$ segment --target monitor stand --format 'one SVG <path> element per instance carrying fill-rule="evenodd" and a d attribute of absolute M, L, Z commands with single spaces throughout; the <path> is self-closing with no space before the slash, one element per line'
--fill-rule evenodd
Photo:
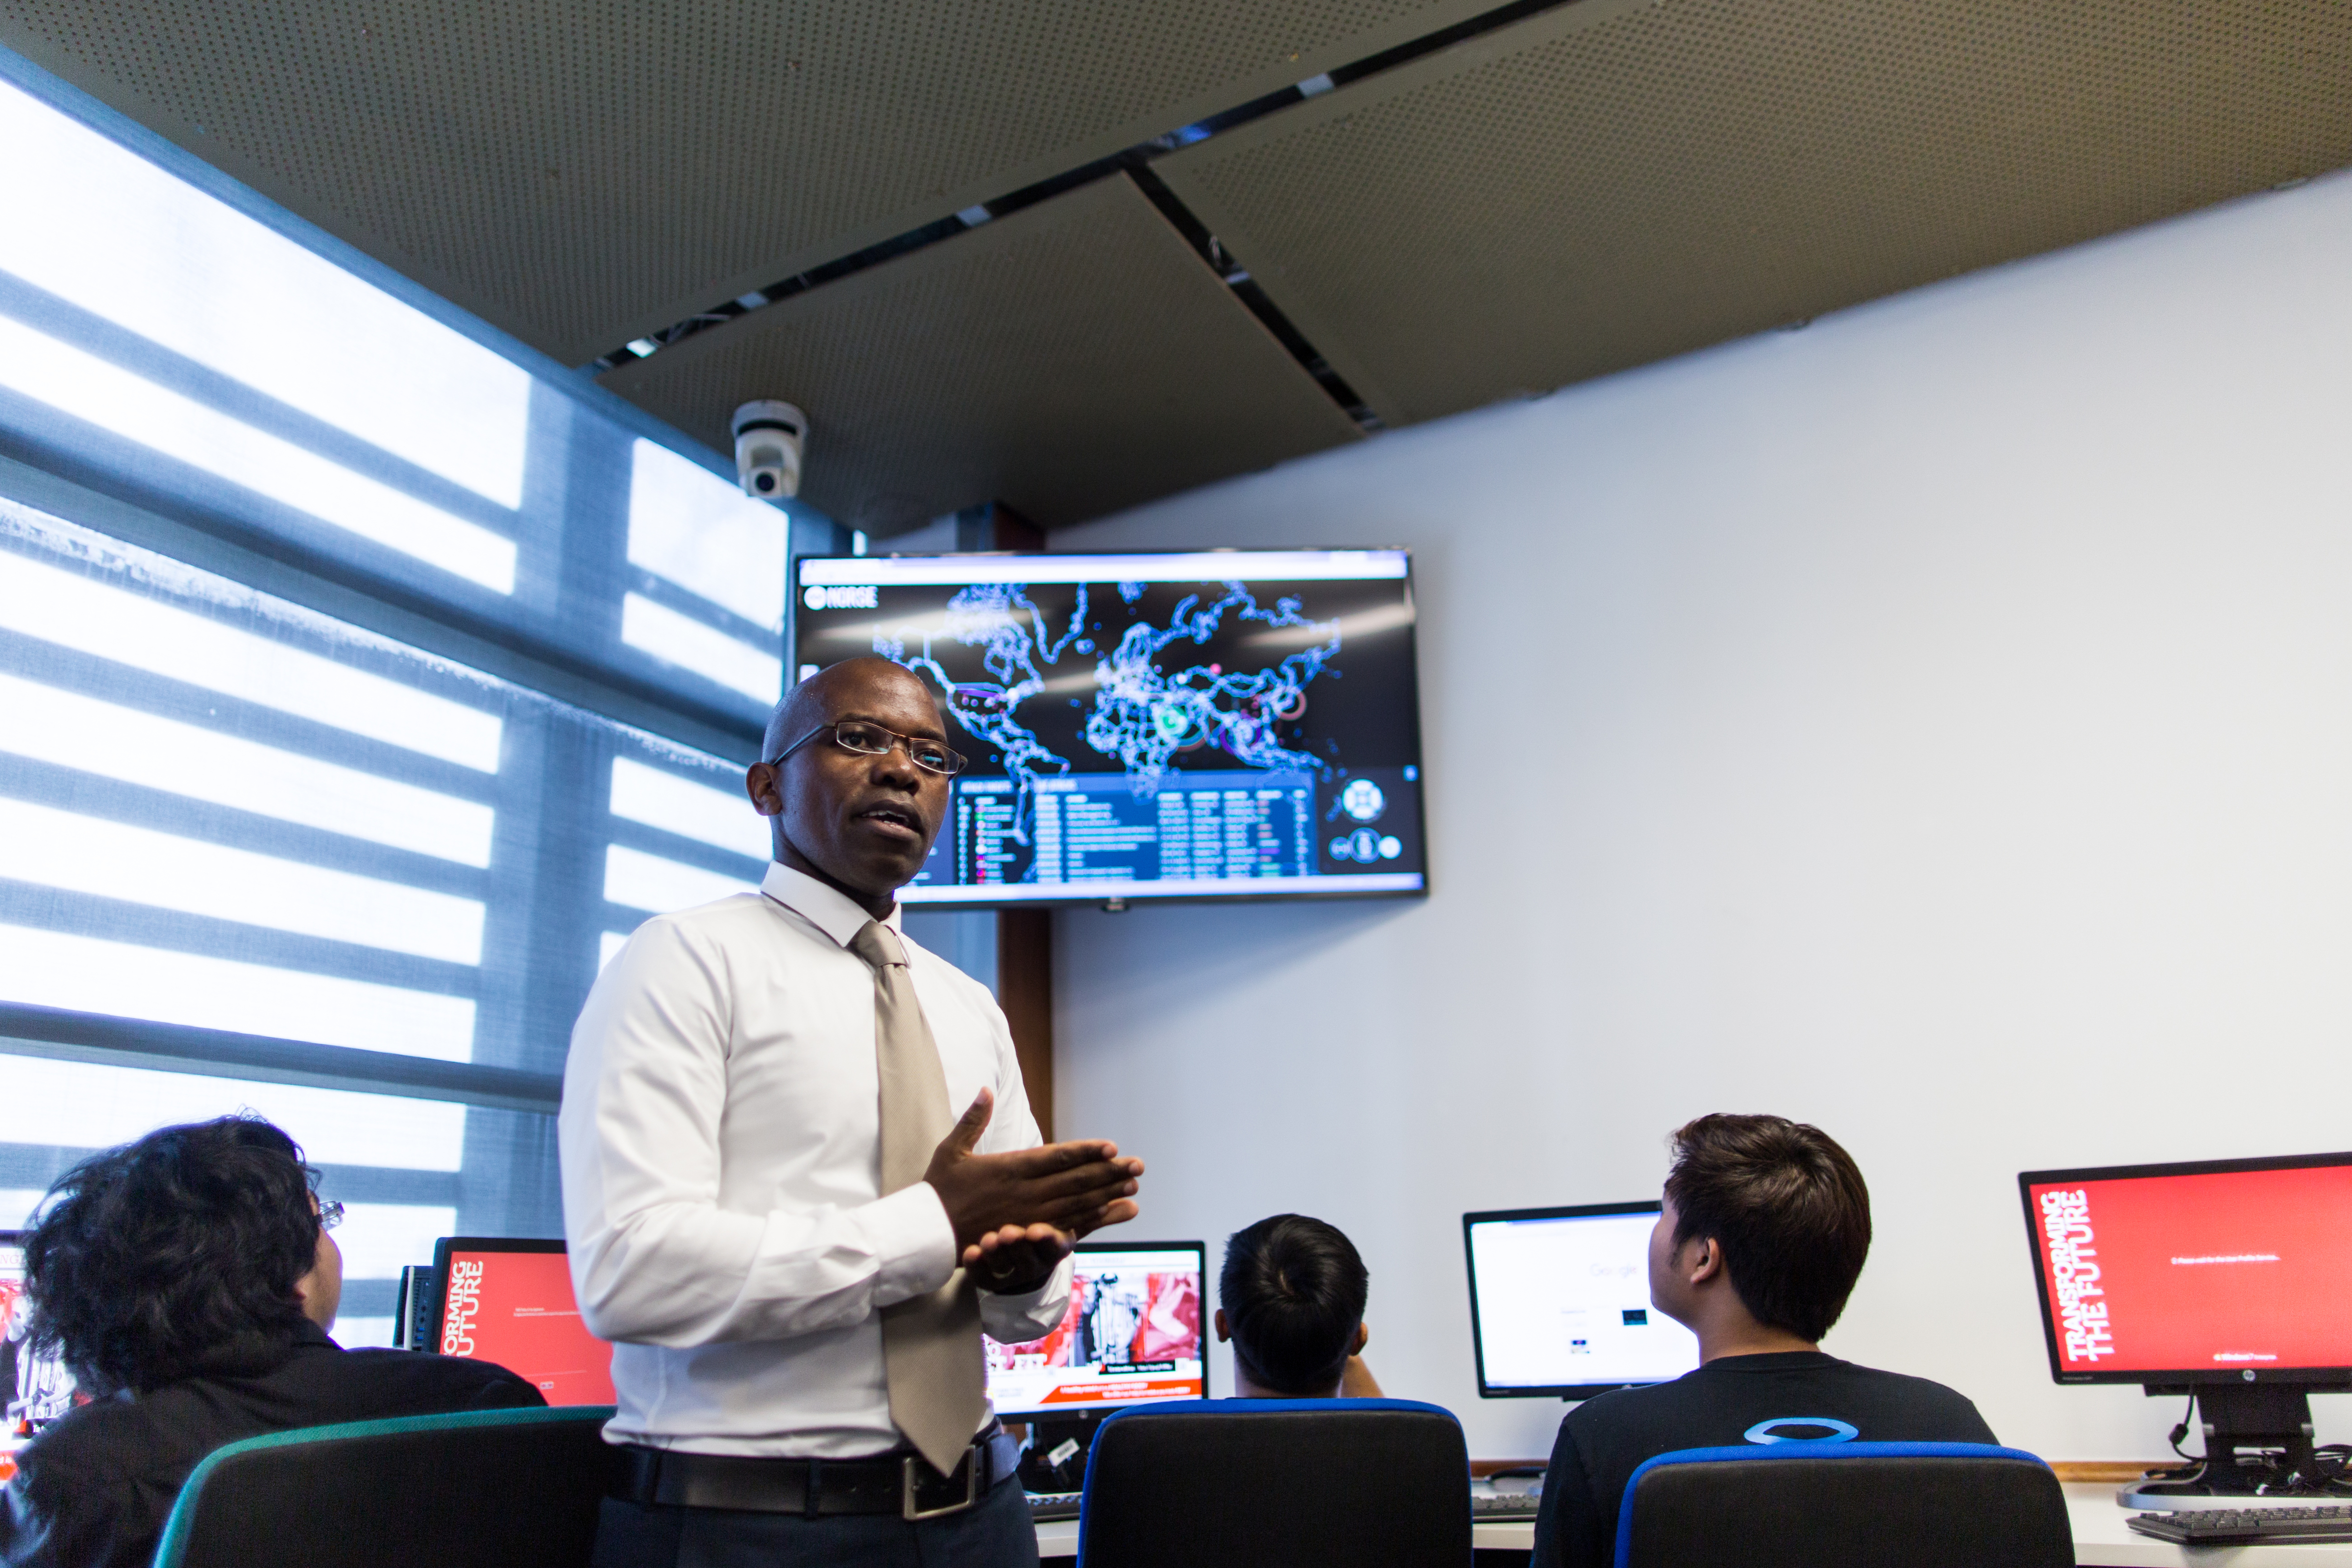
<path fill-rule="evenodd" d="M 2196 1384 L 2194 1392 L 2204 1440 L 2206 1459 L 2177 1469 L 2156 1472 L 2118 1490 L 2117 1502 L 2127 1509 L 2187 1510 L 2311 1501 L 2327 1492 L 2314 1458 L 2314 1427 L 2308 1399 L 2310 1384 Z M 2292 1475 L 2312 1489 L 2299 1494 L 2257 1494 L 2265 1482 L 2284 1482 Z M 2148 1388 L 2149 1394 L 2188 1393 L 2181 1388 Z"/>
<path fill-rule="evenodd" d="M 1103 1414 L 1031 1420 L 1029 1447 L 1023 1455 L 1018 1474 L 1024 1490 L 1034 1493 L 1064 1493 L 1082 1490 L 1091 1442 L 1103 1419 Z"/>

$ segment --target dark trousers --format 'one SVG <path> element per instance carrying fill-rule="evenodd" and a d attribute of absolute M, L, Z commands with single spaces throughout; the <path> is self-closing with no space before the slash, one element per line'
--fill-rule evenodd
<path fill-rule="evenodd" d="M 1002 1478 L 973 1508 L 956 1514 L 912 1522 L 891 1515 L 805 1516 L 634 1503 L 613 1499 L 604 1500 L 592 1568 L 798 1568 L 821 1564 L 827 1568 L 1037 1568 L 1035 1528 L 1017 1477 Z"/>

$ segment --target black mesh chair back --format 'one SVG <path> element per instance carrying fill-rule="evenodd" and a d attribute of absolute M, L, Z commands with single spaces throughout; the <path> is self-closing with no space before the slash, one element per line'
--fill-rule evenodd
<path fill-rule="evenodd" d="M 488 1410 L 284 1430 L 229 1445 L 209 1455 L 186 1481 L 165 1527 L 153 1568 L 584 1568 L 589 1562 L 612 1451 L 600 1436 L 612 1406 Z"/>
<path fill-rule="evenodd" d="M 1452 1414 L 1435 1405 L 1397 1400 L 1225 1400 L 1180 1402 L 1122 1412 L 1103 1423 L 1095 1438 L 1086 1473 L 1079 1536 L 1080 1568 L 1281 1568 L 1344 1563 L 1349 1568 L 1470 1568 L 1472 1558 L 1467 1452 L 1462 1428 Z"/>
<path fill-rule="evenodd" d="M 2022 1450 L 1963 1444 L 1798 1442 L 1776 1445 L 1687 1450 L 1658 1457 L 1638 1469 L 1621 1504 L 1616 1568 L 2073 1568 L 2074 1550 L 2063 1494 L 2048 1465 Z"/>

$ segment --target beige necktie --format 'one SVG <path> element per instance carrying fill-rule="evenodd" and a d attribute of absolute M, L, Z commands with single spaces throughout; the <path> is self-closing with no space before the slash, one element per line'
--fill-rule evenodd
<path fill-rule="evenodd" d="M 975 1434 L 985 1408 L 984 1364 L 977 1291 L 960 1266 L 940 1289 L 882 1309 L 881 1326 L 891 1420 L 927 1460 L 942 1473 L 952 1469 Z M 899 937 L 887 926 L 870 921 L 853 937 L 848 948 L 874 970 L 879 1107 L 881 1192 L 885 1196 L 922 1181 L 937 1146 L 953 1124 L 940 1054 L 914 992 Z"/>

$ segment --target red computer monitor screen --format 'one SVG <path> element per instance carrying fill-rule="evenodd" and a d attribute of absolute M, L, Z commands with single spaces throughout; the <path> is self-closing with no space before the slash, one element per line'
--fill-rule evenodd
<path fill-rule="evenodd" d="M 1190 1243 L 1082 1244 L 1077 1252 L 1070 1299 L 1061 1323 L 1043 1339 L 1015 1345 L 985 1341 L 990 1396 L 1000 1413 L 1044 1415 L 1100 1412 L 1129 1405 L 1205 1397 L 1207 1388 L 1202 1338 L 1203 1245 Z"/>
<path fill-rule="evenodd" d="M 613 1346 L 588 1332 L 575 1301 L 565 1253 L 561 1250 L 506 1250 L 492 1245 L 458 1245 L 449 1246 L 443 1267 L 440 1352 L 496 1363 L 535 1384 L 551 1405 L 608 1405 L 616 1400 L 610 1371 Z"/>
<path fill-rule="evenodd" d="M 57 1352 L 36 1354 L 28 1342 L 30 1302 L 26 1295 L 21 1236 L 14 1231 L 0 1231 L 0 1483 L 16 1474 L 16 1458 L 36 1434 L 88 1399 L 78 1392 Z"/>
<path fill-rule="evenodd" d="M 2352 1155 L 2328 1155 L 2295 1162 L 2027 1173 L 2021 1180 L 2043 1300 L 2053 1372 L 2063 1381 L 2165 1381 L 2164 1373 L 2203 1379 L 2352 1367 Z"/>

